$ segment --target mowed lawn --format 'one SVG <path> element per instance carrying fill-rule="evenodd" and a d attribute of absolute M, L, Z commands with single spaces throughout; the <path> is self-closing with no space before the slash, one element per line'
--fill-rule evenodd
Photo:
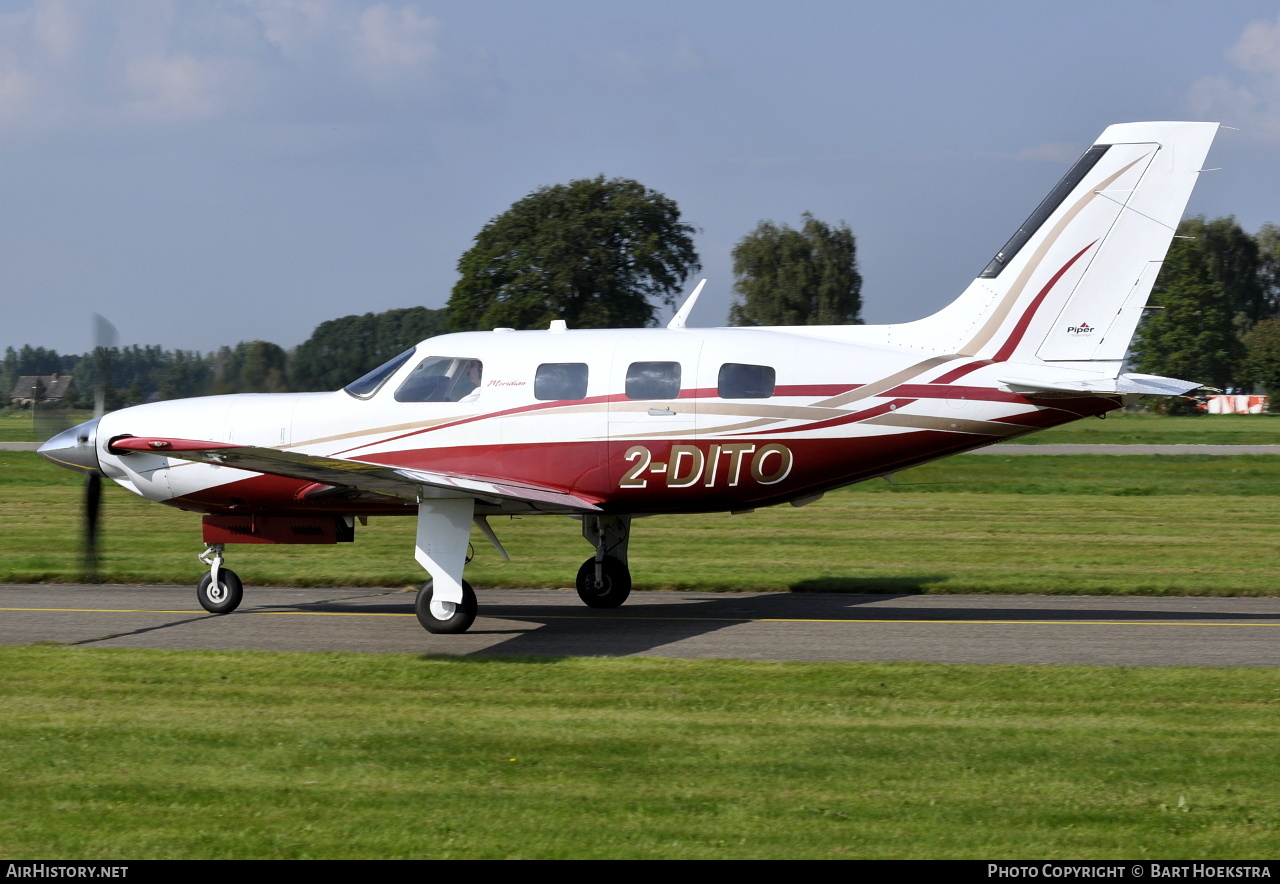
<path fill-rule="evenodd" d="M 271 858 L 864 858 L 868 857 L 1210 859 L 1271 858 L 1280 821 L 1280 680 L 1274 670 L 823 664 L 588 658 L 446 658 L 398 655 L 170 652 L 51 646 L 0 649 L 0 854 L 12 859 Z M 640 587 L 804 591 L 1275 594 L 1280 457 L 959 457 L 833 494 L 807 508 L 636 520 L 631 561 Z M 0 453 L 0 581 L 76 579 L 80 481 L 28 454 Z M 326 547 L 234 546 L 231 563 L 249 583 L 409 585 L 423 579 L 412 559 L 412 519 L 384 518 L 358 529 L 357 543 Z M 200 518 L 135 498 L 107 483 L 104 535 L 106 577 L 114 581 L 195 582 Z M 515 560 L 504 564 L 478 534 L 468 578 L 478 586 L 567 586 L 589 548 L 568 518 L 494 521 Z"/>
<path fill-rule="evenodd" d="M 867 857 L 1225 859 L 1274 857 L 1280 817 L 1280 770 L 1275 763 L 1280 684 L 1273 671 L 776 663 L 642 659 L 448 659 L 394 655 L 180 652 L 0 647 L 0 853 L 9 859 L 274 858 L 863 858 Z"/>
<path fill-rule="evenodd" d="M 632 526 L 631 559 L 637 589 L 660 589 L 967 593 L 972 592 L 1269 595 L 1280 589 L 1280 458 L 1265 456 L 983 456 L 961 456 L 899 474 L 890 483 L 879 480 L 837 492 L 803 509 L 784 506 L 742 515 L 717 514 L 637 519 Z M 81 479 L 28 453 L 0 453 L 0 582 L 74 582 L 79 578 Z M 398 586 L 419 583 L 424 575 L 413 560 L 413 519 L 385 517 L 357 527 L 357 542 L 330 546 L 230 546 L 228 563 L 248 585 L 335 585 Z M 107 482 L 103 519 L 103 576 L 108 582 L 194 583 L 202 573 L 199 516 L 145 501 Z M 477 587 L 567 587 L 591 549 L 580 537 L 578 523 L 561 516 L 492 521 L 513 559 L 505 563 L 477 531 L 467 577 Z"/>
<path fill-rule="evenodd" d="M 1014 440 L 1018 444 L 1067 443 L 1086 444 L 1280 444 L 1280 414 L 1236 415 L 1163 416 L 1147 412 L 1112 412 L 1103 419 L 1085 419 Z"/>

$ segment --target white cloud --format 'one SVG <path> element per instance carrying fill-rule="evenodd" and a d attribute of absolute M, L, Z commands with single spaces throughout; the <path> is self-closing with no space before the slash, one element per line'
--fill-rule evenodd
<path fill-rule="evenodd" d="M 297 62 L 315 54 L 317 46 L 323 46 L 334 40 L 334 35 L 348 29 L 344 25 L 341 14 L 330 0 L 247 0 L 247 4 L 261 25 L 264 37 L 279 50 L 284 57 Z"/>
<path fill-rule="evenodd" d="M 1276 22 L 1260 21 L 1251 22 L 1244 30 L 1238 42 L 1226 52 L 1227 57 L 1241 69 L 1245 71 L 1259 73 L 1280 73 L 1280 18 Z"/>
<path fill-rule="evenodd" d="M 191 4 L 167 0 L 29 0 L 19 10 L 0 13 L 0 136 L 97 126 L 182 125 L 236 117 L 330 125 L 369 117 L 386 103 L 449 113 L 483 111 L 499 91 L 491 66 L 479 53 L 446 49 L 443 24 L 411 4 L 354 4 L 337 0 L 227 0 L 218 4 Z"/>
<path fill-rule="evenodd" d="M 436 57 L 439 51 L 435 41 L 440 25 L 437 20 L 420 14 L 412 7 L 406 6 L 394 11 L 388 4 L 379 4 L 368 9 L 360 16 L 358 30 L 354 40 L 354 54 L 359 64 L 375 76 L 420 66 Z"/>
<path fill-rule="evenodd" d="M 709 72 L 713 68 L 697 50 L 688 32 L 678 32 L 671 41 L 665 40 L 647 51 L 636 52 L 619 49 L 588 50 L 580 54 L 579 59 L 595 72 L 632 86 L 645 86 Z"/>
<path fill-rule="evenodd" d="M 131 97 L 119 108 L 133 121 L 159 123 L 206 119 L 216 116 L 231 98 L 234 91 L 234 64 L 225 60 L 203 60 L 190 55 L 180 54 L 167 56 L 130 57 L 125 65 L 124 78 Z"/>
<path fill-rule="evenodd" d="M 1187 96 L 1187 103 L 1193 114 L 1200 118 L 1219 121 L 1241 128 L 1244 136 L 1263 141 L 1280 142 L 1280 16 L 1274 21 L 1261 20 L 1248 23 L 1237 42 L 1224 53 L 1240 73 L 1234 77 L 1208 76 L 1194 82 Z"/>
<path fill-rule="evenodd" d="M 81 22 L 79 17 L 68 0 L 42 0 L 34 6 L 31 21 L 31 30 L 37 41 L 41 44 L 51 61 L 60 64 L 71 62 L 79 52 Z"/>
<path fill-rule="evenodd" d="M 701 73 L 707 69 L 709 65 L 693 44 L 691 36 L 686 32 L 681 32 L 677 37 L 673 60 L 673 66 L 679 73 L 690 74 Z"/>

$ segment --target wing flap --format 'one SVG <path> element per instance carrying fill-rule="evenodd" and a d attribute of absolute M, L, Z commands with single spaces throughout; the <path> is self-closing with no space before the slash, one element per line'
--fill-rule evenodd
<path fill-rule="evenodd" d="M 1001 378 L 997 381 L 1007 392 L 1028 393 L 1047 392 L 1105 396 L 1136 395 L 1178 396 L 1203 386 L 1199 383 L 1166 377 L 1132 373 L 1125 373 L 1113 378 L 1056 379 Z"/>
<path fill-rule="evenodd" d="M 360 491 L 413 502 L 429 498 L 470 497 L 490 502 L 517 501 L 550 511 L 593 512 L 600 510 L 594 501 L 555 489 L 463 474 L 415 469 L 252 446 L 159 437 L 127 437 L 111 441 L 111 448 L 116 452 L 139 451 L 174 458 L 305 480 L 331 486 L 353 488 Z"/>

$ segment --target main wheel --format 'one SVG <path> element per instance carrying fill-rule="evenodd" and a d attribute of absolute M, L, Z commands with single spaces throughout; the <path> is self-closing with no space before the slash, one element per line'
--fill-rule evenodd
<path fill-rule="evenodd" d="M 242 601 L 243 593 L 242 582 L 236 573 L 228 569 L 220 568 L 218 586 L 212 586 L 211 572 L 206 572 L 197 584 L 197 598 L 201 606 L 207 611 L 214 614 L 226 614 L 236 610 Z"/>
<path fill-rule="evenodd" d="M 577 592 L 584 603 L 592 608 L 615 608 L 623 604 L 630 594 L 632 582 L 628 567 L 616 557 L 606 555 L 602 562 L 601 580 L 596 582 L 596 563 L 594 558 L 587 559 L 579 569 L 576 581 Z"/>
<path fill-rule="evenodd" d="M 471 585 L 466 581 L 462 580 L 463 599 L 461 604 L 441 603 L 435 606 L 438 609 L 443 606 L 448 609 L 433 611 L 432 601 L 433 591 L 433 580 L 428 579 L 419 590 L 415 602 L 415 612 L 420 623 L 428 632 L 435 634 L 458 634 L 465 633 L 475 620 L 478 610 L 477 598 Z"/>

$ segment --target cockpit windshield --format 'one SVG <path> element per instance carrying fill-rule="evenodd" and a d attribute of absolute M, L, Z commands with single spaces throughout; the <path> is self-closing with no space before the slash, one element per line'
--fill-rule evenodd
<path fill-rule="evenodd" d="M 366 399 L 371 398 L 389 378 L 405 363 L 414 355 L 416 348 L 410 348 L 392 359 L 343 388 L 345 392 L 357 398 Z"/>

